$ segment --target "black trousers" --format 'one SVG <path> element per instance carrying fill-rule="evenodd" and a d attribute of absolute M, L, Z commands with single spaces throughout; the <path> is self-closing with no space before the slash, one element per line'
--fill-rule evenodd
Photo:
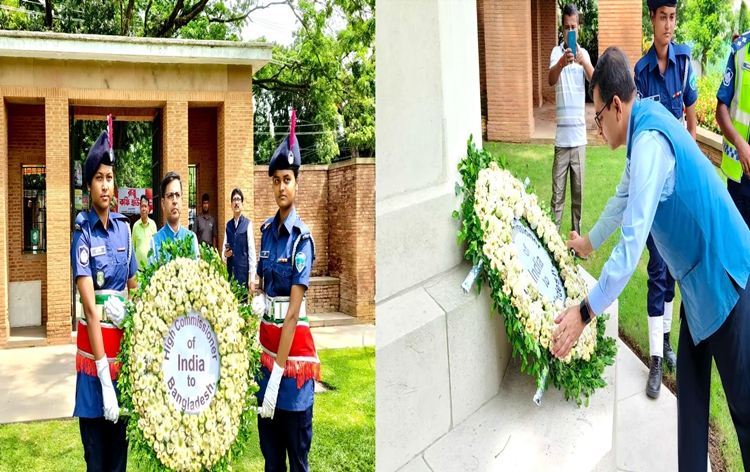
<path fill-rule="evenodd" d="M 126 472 L 128 443 L 126 436 L 127 419 L 120 419 L 116 424 L 102 418 L 79 418 L 79 427 L 84 450 L 84 456 L 87 466 L 87 472 Z"/>
<path fill-rule="evenodd" d="M 675 281 L 670 273 L 665 261 L 664 261 L 654 243 L 652 235 L 649 233 L 647 240 L 647 247 L 649 251 L 649 260 L 647 268 L 649 277 L 648 281 L 647 304 L 648 317 L 662 316 L 664 309 L 664 303 L 673 301 L 675 294 Z"/>
<path fill-rule="evenodd" d="M 309 472 L 308 461 L 308 455 L 311 448 L 313 407 L 312 406 L 306 411 L 287 411 L 276 408 L 273 419 L 258 417 L 258 426 L 260 447 L 265 460 L 265 472 L 287 472 L 286 461 L 288 455 L 290 472 Z"/>
<path fill-rule="evenodd" d="M 680 472 L 691 471 L 706 472 L 707 466 L 710 392 L 712 359 L 716 361 L 731 415 L 737 434 L 745 469 L 750 471 L 750 284 L 745 290 L 736 288 L 741 297 L 720 328 L 708 338 L 695 345 L 690 335 L 683 305 L 680 312 L 682 320 L 679 340 L 677 382 L 678 420 L 678 459 Z"/>

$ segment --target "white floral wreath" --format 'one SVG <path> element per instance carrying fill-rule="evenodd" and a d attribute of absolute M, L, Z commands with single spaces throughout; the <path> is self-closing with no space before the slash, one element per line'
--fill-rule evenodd
<path fill-rule="evenodd" d="M 132 388 L 132 398 L 139 429 L 161 463 L 171 470 L 199 471 L 204 467 L 209 470 L 229 451 L 237 436 L 250 382 L 248 340 L 241 334 L 244 322 L 238 311 L 238 303 L 231 290 L 230 283 L 205 261 L 179 257 L 156 270 L 142 298 L 135 305 L 131 343 L 129 377 Z M 171 399 L 163 368 L 165 341 L 173 322 L 179 317 L 190 313 L 199 316 L 209 323 L 217 337 L 220 368 L 220 380 L 207 408 L 197 414 L 182 413 Z"/>
<path fill-rule="evenodd" d="M 580 303 L 586 292 L 586 285 L 558 232 L 556 226 L 539 206 L 537 196 L 526 192 L 523 183 L 493 162 L 488 167 L 480 170 L 476 184 L 474 210 L 483 229 L 483 252 L 490 262 L 490 270 L 497 272 L 503 282 L 503 293 L 510 299 L 524 328 L 542 348 L 551 350 L 553 346 L 551 339 L 556 326 L 553 320 L 566 308 Z M 538 237 L 544 242 L 547 252 L 552 255 L 560 270 L 559 274 L 567 292 L 564 307 L 560 300 L 553 302 L 546 296 L 541 294 L 519 259 L 516 246 L 512 242 L 513 228 L 520 220 L 525 220 Z M 584 329 L 580 338 L 562 361 L 569 364 L 572 359 L 589 360 L 596 347 L 596 317 Z"/>

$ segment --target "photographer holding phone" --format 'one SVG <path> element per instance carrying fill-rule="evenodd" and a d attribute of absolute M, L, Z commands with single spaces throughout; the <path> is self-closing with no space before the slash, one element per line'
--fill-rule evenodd
<path fill-rule="evenodd" d="M 570 169 L 572 207 L 572 229 L 580 234 L 580 228 L 585 162 L 585 152 L 587 141 L 585 115 L 585 78 L 590 79 L 594 71 L 588 52 L 577 43 L 579 25 L 577 8 L 572 3 L 563 7 L 563 42 L 552 50 L 550 61 L 549 84 L 556 87 L 557 127 L 556 132 L 551 205 L 559 233 L 565 204 L 565 196 L 568 173 Z"/>
<path fill-rule="evenodd" d="M 242 206 L 244 202 L 244 195 L 238 187 L 232 190 L 230 199 L 234 217 L 226 223 L 224 242 L 222 249 L 222 258 L 227 265 L 229 276 L 234 278 L 251 292 L 255 292 L 256 253 L 251 220 L 242 215 Z"/>

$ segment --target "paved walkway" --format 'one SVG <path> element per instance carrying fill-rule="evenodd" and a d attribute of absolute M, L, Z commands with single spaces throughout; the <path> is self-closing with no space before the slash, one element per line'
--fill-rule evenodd
<path fill-rule="evenodd" d="M 74 405 L 76 371 L 75 370 L 75 358 L 76 346 L 70 345 L 0 350 L 0 424 L 26 421 L 45 420 L 71 417 Z M 334 327 L 311 328 L 318 349 L 334 349 L 375 345 L 375 326 L 371 324 Z"/>

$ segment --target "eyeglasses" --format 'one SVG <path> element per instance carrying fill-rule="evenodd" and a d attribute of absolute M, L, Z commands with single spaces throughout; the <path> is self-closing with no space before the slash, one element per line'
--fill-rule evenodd
<path fill-rule="evenodd" d="M 610 106 L 613 100 L 609 100 L 596 114 L 594 118 L 595 123 L 600 130 L 602 129 L 601 120 L 600 122 L 600 117 L 604 110 L 606 108 Z"/>
<path fill-rule="evenodd" d="M 168 200 L 179 200 L 181 197 L 181 193 L 179 192 L 172 192 L 168 194 L 164 197 Z"/>
<path fill-rule="evenodd" d="M 242 201 L 243 200 L 239 197 L 236 197 L 231 200 L 233 204 L 234 203 L 241 203 Z"/>

